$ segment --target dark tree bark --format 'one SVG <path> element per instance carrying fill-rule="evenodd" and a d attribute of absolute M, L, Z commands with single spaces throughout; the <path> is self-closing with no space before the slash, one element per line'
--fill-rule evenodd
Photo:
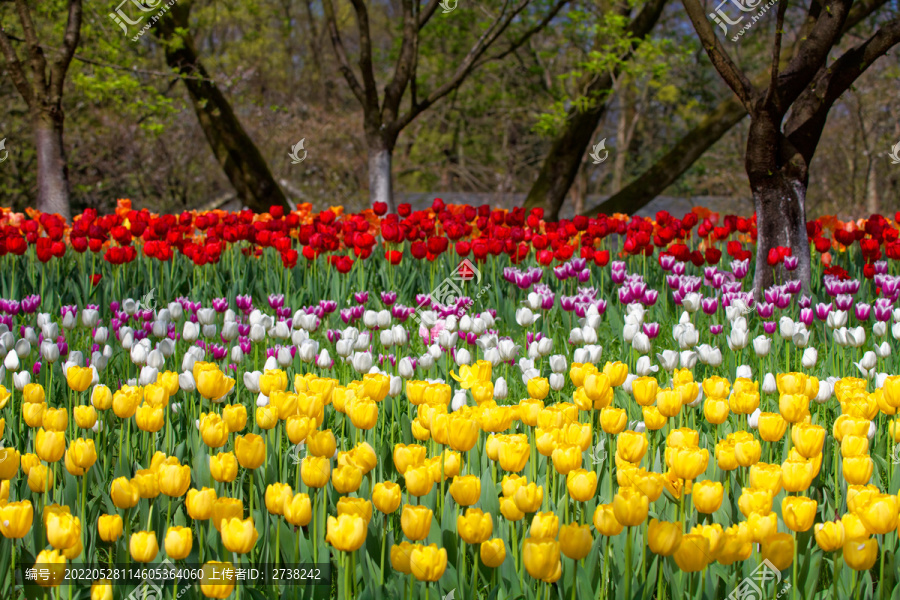
<path fill-rule="evenodd" d="M 401 0 L 402 35 L 398 55 L 390 81 L 386 84 L 380 98 L 374 70 L 367 4 L 366 0 L 351 0 L 357 24 L 358 66 L 359 78 L 354 70 L 344 44 L 332 0 L 323 0 L 323 8 L 332 45 L 342 74 L 363 109 L 363 118 L 368 157 L 370 202 L 385 202 L 391 211 L 395 210 L 392 181 L 392 159 L 398 136 L 416 117 L 459 87 L 475 69 L 487 62 L 500 59 L 512 53 L 548 24 L 569 0 L 557 0 L 541 21 L 494 55 L 488 55 L 487 51 L 496 44 L 515 18 L 527 7 L 531 0 L 508 1 L 504 3 L 499 13 L 483 32 L 454 71 L 448 74 L 444 82 L 423 98 L 417 96 L 417 73 L 420 33 L 439 7 L 440 0 L 429 0 L 423 5 L 420 0 Z M 409 96 L 409 109 L 402 112 L 400 103 Z"/>
<path fill-rule="evenodd" d="M 809 290 L 811 272 L 809 242 L 806 232 L 806 195 L 810 166 L 830 109 L 834 103 L 870 65 L 900 41 L 900 16 L 887 22 L 876 33 L 829 64 L 828 57 L 844 31 L 853 0 L 827 0 L 821 4 L 813 1 L 807 17 L 807 31 L 790 61 L 782 68 L 781 44 L 784 32 L 784 18 L 788 0 L 782 0 L 778 5 L 768 87 L 762 89 L 755 85 L 732 60 L 717 37 L 698 0 L 683 0 L 686 11 L 713 65 L 751 116 L 745 160 L 745 166 L 756 208 L 758 231 L 754 292 L 758 297 L 774 282 L 775 272 L 767 263 L 769 249 L 788 245 L 799 260 L 799 267 L 793 272 L 782 271 L 779 278 L 800 279 L 805 290 Z"/>
<path fill-rule="evenodd" d="M 597 76 L 588 84 L 585 95 L 591 101 L 587 109 L 572 108 L 568 112 L 563 129 L 554 140 L 535 181 L 529 191 L 524 203 L 525 208 L 544 207 L 546 220 L 556 220 L 566 196 L 576 176 L 582 160 L 599 123 L 606 111 L 608 99 L 613 87 L 613 73 L 604 73 Z M 626 29 L 629 35 L 641 40 L 647 36 L 657 22 L 667 0 L 650 0 L 630 23 Z M 631 57 L 630 52 L 625 58 Z"/>
<path fill-rule="evenodd" d="M 164 43 L 167 65 L 178 73 L 184 83 L 201 127 L 215 156 L 243 204 L 257 212 L 266 212 L 272 206 L 288 206 L 285 195 L 277 183 L 260 151 L 242 125 L 228 100 L 210 77 L 200 60 L 188 28 L 191 1 L 182 0 L 171 8 L 153 29 L 154 34 Z"/>
<path fill-rule="evenodd" d="M 746 109 L 734 95 L 724 100 L 699 124 L 683 136 L 668 152 L 621 190 L 585 213 L 590 217 L 600 214 L 633 213 L 651 202 L 694 164 L 704 153 L 747 115 Z M 886 4 L 886 0 L 868 0 L 853 6 L 848 16 L 843 31 L 844 35 L 881 6 Z M 793 48 L 782 50 L 782 60 L 785 64 L 797 49 Z M 805 31 L 798 37 L 803 38 Z"/>
<path fill-rule="evenodd" d="M 689 169 L 694 162 L 747 114 L 743 106 L 733 97 L 724 101 L 698 125 L 685 135 L 666 153 L 638 177 L 602 203 L 589 210 L 586 214 L 593 216 L 600 214 L 633 213 L 650 202 Z"/>
<path fill-rule="evenodd" d="M 66 74 L 79 42 L 82 17 L 82 0 L 69 0 L 68 13 L 62 48 L 53 50 L 48 70 L 48 62 L 38 38 L 30 11 L 24 0 L 15 0 L 16 9 L 24 34 L 30 69 L 30 80 L 1 23 L 0 26 L 0 49 L 4 54 L 11 79 L 28 106 L 33 132 L 37 157 L 37 209 L 42 212 L 58 214 L 68 220 L 71 215 L 70 209 L 68 172 L 63 140 L 64 114 L 62 104 L 63 90 Z"/>

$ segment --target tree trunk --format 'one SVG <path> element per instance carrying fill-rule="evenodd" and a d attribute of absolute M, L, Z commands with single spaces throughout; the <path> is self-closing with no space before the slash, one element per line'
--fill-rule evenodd
<path fill-rule="evenodd" d="M 187 8 L 183 10 L 176 4 L 153 29 L 154 33 L 165 41 L 165 52 L 167 64 L 182 76 L 200 125 L 216 158 L 244 205 L 258 212 L 264 212 L 274 205 L 288 207 L 287 199 L 274 178 L 263 156 L 237 117 L 228 101 L 200 62 L 189 32 Z"/>
<path fill-rule="evenodd" d="M 877 170 L 877 162 L 870 154 L 868 157 L 869 167 L 867 171 L 866 184 L 866 207 L 868 216 L 880 213 L 880 199 L 878 191 Z"/>
<path fill-rule="evenodd" d="M 789 279 L 799 279 L 802 283 L 804 293 L 810 294 L 811 267 L 810 248 L 807 234 L 805 205 L 808 182 L 808 170 L 799 155 L 791 154 L 791 161 L 783 158 L 791 153 L 785 151 L 786 141 L 780 129 L 780 119 L 778 115 L 763 114 L 752 120 L 748 136 L 746 156 L 746 168 L 754 201 L 757 218 L 757 250 L 753 292 L 757 300 L 761 299 L 765 290 L 777 282 L 782 283 Z M 769 250 L 780 246 L 791 248 L 793 256 L 800 260 L 796 270 L 787 271 L 781 263 L 774 268 L 769 266 L 767 261 Z"/>
<path fill-rule="evenodd" d="M 64 116 L 60 107 L 48 108 L 39 107 L 34 109 L 32 117 L 37 157 L 37 209 L 42 212 L 59 214 L 67 220 L 71 217 L 69 205 L 69 188 L 68 175 L 63 143 L 63 128 Z"/>
<path fill-rule="evenodd" d="M 393 147 L 382 140 L 370 140 L 368 148 L 368 170 L 370 203 L 383 202 L 387 204 L 389 212 L 396 212 L 392 186 L 392 159 Z"/>
<path fill-rule="evenodd" d="M 600 99 L 595 106 L 585 111 L 574 111 L 569 116 L 561 133 L 555 140 L 543 163 L 541 170 L 536 180 L 530 189 L 524 204 L 525 209 L 542 206 L 545 210 L 545 220 L 554 221 L 558 219 L 559 210 L 580 167 L 583 155 L 606 108 L 606 102 Z"/>
<path fill-rule="evenodd" d="M 746 110 L 735 97 L 731 96 L 724 101 L 696 127 L 681 138 L 670 151 L 663 155 L 648 169 L 626 186 L 602 203 L 590 209 L 588 215 L 623 213 L 631 214 L 648 204 L 694 164 L 697 159 L 701 156 L 726 133 L 746 116 Z"/>

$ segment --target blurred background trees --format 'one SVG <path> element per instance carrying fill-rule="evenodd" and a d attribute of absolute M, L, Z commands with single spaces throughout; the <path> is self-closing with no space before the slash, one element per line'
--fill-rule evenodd
<path fill-rule="evenodd" d="M 392 188 L 397 202 L 416 197 L 462 197 L 510 206 L 527 202 L 551 212 L 556 201 L 562 213 L 626 210 L 660 194 L 703 202 L 711 196 L 746 213 L 753 203 L 744 164 L 749 118 L 709 61 L 680 1 L 541 0 L 479 3 L 423 0 L 412 8 L 416 15 L 433 12 L 418 34 L 415 74 L 405 80 L 398 111 L 401 116 L 447 82 L 500 16 L 518 10 L 461 82 L 396 131 L 392 155 Z M 73 213 L 89 206 L 108 210 L 118 198 L 131 198 L 135 205 L 159 212 L 254 203 L 235 178 L 265 179 L 257 155 L 275 186 L 258 193 L 257 206 L 276 202 L 279 191 L 288 203 L 310 202 L 319 209 L 336 204 L 356 208 L 369 205 L 369 140 L 362 106 L 340 69 L 346 64 L 361 78 L 359 13 L 350 0 L 329 0 L 347 59 L 337 58 L 323 0 L 180 0 L 142 35 L 140 30 L 171 0 L 147 0 L 145 13 L 130 1 L 84 3 L 78 44 L 67 72 L 61 101 L 65 115 L 64 148 Z M 832 107 L 810 170 L 807 206 L 809 214 L 855 215 L 900 210 L 900 169 L 887 155 L 900 140 L 900 63 L 895 49 L 872 65 Z M 14 84 L 8 60 L 0 60 L 0 139 L 5 138 L 9 158 L 0 165 L 1 204 L 21 208 L 38 203 L 37 156 L 29 107 Z M 383 113 L 385 89 L 404 60 L 404 15 L 410 14 L 408 0 L 376 0 L 365 3 L 374 86 Z M 767 82 L 777 11 L 771 10 L 736 42 L 720 38 L 743 72 Z M 70 0 L 28 1 L 40 44 L 49 57 L 63 46 Z M 897 14 L 896 2 L 855 2 L 867 9 L 836 45 L 832 58 L 861 43 Z M 14 2 L 0 2 L 0 24 L 21 60 L 29 50 Z M 783 51 L 790 52 L 807 17 L 809 3 L 787 5 Z M 221 109 L 190 89 L 192 83 L 214 88 L 235 118 L 221 119 Z M 178 67 L 187 40 L 203 71 Z M 589 157 L 593 146 L 604 139 L 608 158 L 598 165 Z M 306 158 L 294 165 L 289 152 L 303 138 Z M 136 24 L 122 27 L 109 16 L 118 9 Z"/>

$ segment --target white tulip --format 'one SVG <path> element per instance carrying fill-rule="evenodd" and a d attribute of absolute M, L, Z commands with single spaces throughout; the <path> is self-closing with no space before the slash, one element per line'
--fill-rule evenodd
<path fill-rule="evenodd" d="M 533 313 L 532 310 L 526 307 L 521 307 L 516 310 L 515 317 L 517 323 L 522 327 L 530 327 L 540 318 L 540 314 Z"/>
<path fill-rule="evenodd" d="M 332 360 L 327 349 L 328 348 L 324 349 L 323 348 L 317 359 L 313 354 L 313 357 L 316 361 L 316 366 L 322 369 L 326 369 L 332 367 Z"/>
<path fill-rule="evenodd" d="M 231 362 L 238 364 L 242 362 L 244 357 L 243 351 L 239 345 L 236 345 L 231 347 L 229 355 Z"/>
<path fill-rule="evenodd" d="M 359 352 L 354 354 L 351 360 L 351 364 L 356 371 L 360 373 L 367 373 L 372 366 L 373 362 L 372 355 L 368 352 Z"/>
<path fill-rule="evenodd" d="M 360 333 L 358 337 L 357 336 L 353 342 L 353 347 L 355 351 L 363 351 L 368 349 L 371 343 L 371 336 L 370 332 L 366 331 Z"/>
<path fill-rule="evenodd" d="M 516 344 L 513 340 L 505 339 L 499 341 L 498 348 L 502 362 L 510 361 L 515 359 L 521 347 Z"/>
<path fill-rule="evenodd" d="M 471 331 L 477 335 L 482 335 L 487 329 L 487 325 L 485 320 L 481 317 L 477 317 L 473 319 Z"/>
<path fill-rule="evenodd" d="M 266 329 L 261 324 L 257 323 L 250 326 L 249 338 L 253 342 L 260 342 L 264 340 L 266 336 Z M 187 326 L 188 322 L 184 325 Z"/>
<path fill-rule="evenodd" d="M 45 339 L 54 341 L 58 338 L 59 332 L 58 324 L 55 322 L 46 322 L 41 327 L 42 334 Z"/>
<path fill-rule="evenodd" d="M 756 408 L 752 414 L 748 416 L 748 426 L 753 429 L 758 429 L 758 423 L 761 412 L 760 408 Z"/>
<path fill-rule="evenodd" d="M 866 331 L 861 325 L 854 328 L 848 328 L 847 333 L 849 344 L 855 348 L 859 348 L 863 346 L 866 340 Z"/>
<path fill-rule="evenodd" d="M 62 320 L 62 325 L 65 330 L 71 330 L 77 325 L 76 315 L 71 312 L 66 312 Z"/>
<path fill-rule="evenodd" d="M 235 322 L 227 322 L 223 325 L 222 332 L 222 336 L 225 341 L 230 342 L 234 341 L 238 336 L 239 333 L 238 328 L 238 324 Z"/>
<path fill-rule="evenodd" d="M 749 344 L 749 334 L 746 330 L 738 328 L 739 329 L 733 329 L 726 339 L 729 347 L 733 351 L 741 350 Z"/>
<path fill-rule="evenodd" d="M 794 323 L 790 317 L 786 316 L 782 316 L 779 320 L 779 334 L 783 339 L 787 340 L 792 338 L 794 331 Z"/>
<path fill-rule="evenodd" d="M 523 384 L 527 386 L 528 381 L 534 378 L 537 378 L 541 376 L 539 369 L 529 369 L 524 371 L 522 375 L 522 380 Z"/>
<path fill-rule="evenodd" d="M 739 365 L 736 369 L 736 378 L 741 378 L 752 379 L 752 372 L 750 366 L 746 365 Z"/>
<path fill-rule="evenodd" d="M 560 354 L 556 355 L 549 356 L 549 361 L 552 372 L 557 373 L 565 373 L 567 370 L 567 361 L 565 355 Z"/>
<path fill-rule="evenodd" d="M 136 365 L 141 366 L 146 364 L 149 353 L 145 345 L 141 343 L 137 343 L 132 346 L 130 353 L 130 360 Z"/>
<path fill-rule="evenodd" d="M 451 402 L 451 412 L 455 412 L 467 404 L 467 400 L 468 394 L 467 390 L 463 389 L 459 389 L 454 392 Z"/>
<path fill-rule="evenodd" d="M 427 371 L 433 366 L 436 360 L 427 352 L 418 359 L 417 366 Z"/>
<path fill-rule="evenodd" d="M 183 328 L 182 337 L 185 341 L 192 342 L 196 341 L 199 337 L 200 331 L 199 325 L 190 321 L 185 321 Z M 251 332 L 252 335 L 252 329 Z"/>
<path fill-rule="evenodd" d="M 243 382 L 246 389 L 253 394 L 258 394 L 260 390 L 259 385 L 259 381 L 262 374 L 260 371 L 244 371 L 243 378 Z"/>
<path fill-rule="evenodd" d="M 318 342 L 314 340 L 306 340 L 298 347 L 297 354 L 301 361 L 309 363 L 315 359 L 319 349 Z M 328 363 L 330 367 L 330 357 Z"/>
<path fill-rule="evenodd" d="M 486 360 L 492 364 L 495 368 L 503 362 L 498 349 L 499 348 L 493 347 L 484 351 L 484 360 Z"/>
<path fill-rule="evenodd" d="M 576 348 L 573 353 L 573 363 L 582 363 L 589 362 L 588 353 L 584 348 Z"/>
<path fill-rule="evenodd" d="M 264 407 L 269 405 L 269 398 L 261 393 L 259 393 L 257 397 L 256 402 L 257 407 Z"/>
<path fill-rule="evenodd" d="M 873 335 L 877 337 L 882 337 L 886 335 L 887 331 L 887 323 L 882 321 L 877 321 L 873 326 L 872 331 L 873 329 Z"/>
<path fill-rule="evenodd" d="M 682 350 L 688 350 L 694 346 L 699 342 L 699 331 L 692 326 L 685 328 L 679 341 L 679 348 Z"/>
<path fill-rule="evenodd" d="M 889 374 L 883 372 L 879 372 L 875 374 L 876 389 L 880 389 L 883 388 L 885 382 Z"/>
<path fill-rule="evenodd" d="M 268 356 L 264 364 L 263 371 L 264 372 L 278 369 L 280 365 L 279 364 L 276 356 Z"/>
<path fill-rule="evenodd" d="M 547 337 L 543 337 L 542 339 L 538 341 L 537 346 L 541 357 L 545 357 L 549 355 L 552 351 L 553 347 L 553 340 Z"/>
<path fill-rule="evenodd" d="M 182 361 L 181 370 L 185 372 L 192 372 L 193 368 L 195 362 L 197 362 L 197 357 L 193 353 L 187 352 L 183 357 Z"/>
<path fill-rule="evenodd" d="M 520 358 L 517 365 L 520 371 L 524 373 L 524 372 L 535 368 L 535 360 L 531 356 L 527 358 Z"/>
<path fill-rule="evenodd" d="M 826 380 L 824 381 L 820 381 L 817 395 L 814 399 L 818 404 L 822 404 L 828 401 L 831 397 L 833 393 L 833 385 L 830 381 Z"/>
<path fill-rule="evenodd" d="M 276 359 L 279 366 L 283 367 L 287 367 L 293 362 L 293 358 L 290 351 L 289 347 L 283 346 L 277 349 Z"/>
<path fill-rule="evenodd" d="M 18 369 L 20 361 L 18 356 L 15 350 L 10 350 L 7 354 L 4 363 L 4 367 L 9 371 L 14 371 Z"/>
<path fill-rule="evenodd" d="M 528 358 L 533 360 L 541 358 L 541 353 L 540 355 L 538 344 L 536 343 L 532 343 L 528 345 L 527 354 Z"/>
<path fill-rule="evenodd" d="M 900 340 L 900 322 L 895 322 L 891 327 L 891 333 L 892 337 L 896 340 Z"/>
<path fill-rule="evenodd" d="M 26 386 L 31 382 L 31 375 L 29 371 L 22 371 L 18 372 L 13 372 L 13 382 L 14 386 L 17 391 L 23 391 Z"/>
<path fill-rule="evenodd" d="M 430 355 L 435 361 L 441 358 L 444 353 L 442 348 L 437 344 L 432 344 L 426 349 Z"/>
<path fill-rule="evenodd" d="M 494 384 L 494 399 L 498 400 L 502 400 L 507 398 L 508 393 L 506 380 L 502 377 L 498 377 Z"/>
<path fill-rule="evenodd" d="M 690 292 L 683 297 L 682 301 L 682 305 L 685 311 L 689 313 L 693 313 L 700 309 L 701 303 L 701 297 L 699 293 L 694 292 Z"/>
<path fill-rule="evenodd" d="M 652 348 L 650 338 L 642 332 L 640 332 L 633 337 L 632 344 L 633 349 L 640 354 L 646 354 L 650 352 Z"/>
<path fill-rule="evenodd" d="M 183 306 L 178 302 L 170 302 L 167 307 L 172 319 L 175 320 L 180 320 L 183 315 Z"/>
<path fill-rule="evenodd" d="M 841 327 L 833 330 L 833 339 L 836 344 L 842 347 L 846 347 L 848 344 L 848 331 L 845 327 Z"/>
<path fill-rule="evenodd" d="M 456 362 L 459 366 L 472 364 L 471 363 L 472 360 L 470 352 L 465 348 L 461 348 L 456 351 Z"/>
<path fill-rule="evenodd" d="M 892 354 L 891 347 L 887 342 L 882 342 L 880 345 L 875 347 L 875 351 L 876 355 L 880 358 L 888 358 Z"/>
<path fill-rule="evenodd" d="M 383 309 L 377 313 L 376 320 L 377 325 L 379 329 L 383 329 L 389 327 L 392 319 L 390 311 Z"/>
<path fill-rule="evenodd" d="M 158 369 L 157 369 L 148 365 L 141 368 L 138 380 L 139 385 L 144 386 L 148 385 L 156 382 L 159 374 Z"/>
<path fill-rule="evenodd" d="M 542 303 L 542 299 L 540 295 L 534 292 L 530 292 L 527 296 L 526 300 L 522 302 L 532 311 L 537 311 L 541 309 Z"/>
<path fill-rule="evenodd" d="M 665 371 L 672 372 L 678 365 L 678 360 L 679 356 L 677 352 L 672 350 L 665 350 L 661 353 L 657 353 L 657 358 L 661 366 Z"/>
<path fill-rule="evenodd" d="M 647 356 L 642 356 L 638 358 L 635 369 L 635 373 L 640 377 L 647 376 L 658 371 L 658 366 L 654 365 L 651 365 L 651 359 Z"/>
<path fill-rule="evenodd" d="M 180 373 L 178 377 L 179 387 L 182 391 L 188 392 L 192 392 L 196 390 L 196 384 L 192 373 L 189 369 L 184 372 Z"/>
<path fill-rule="evenodd" d="M 873 439 L 876 432 L 876 426 L 874 421 L 870 421 L 868 433 L 867 432 L 867 437 L 870 441 L 871 440 Z"/>
<path fill-rule="evenodd" d="M 568 339 L 569 344 L 578 345 L 585 343 L 583 337 L 581 328 L 575 328 L 570 331 Z M 900 331 L 900 329 L 897 330 Z"/>
<path fill-rule="evenodd" d="M 766 357 L 770 352 L 772 343 L 771 339 L 764 335 L 760 335 L 753 339 L 753 349 L 757 357 Z"/>
<path fill-rule="evenodd" d="M 438 343 L 441 347 L 449 349 L 455 347 L 459 336 L 446 329 L 440 331 L 438 338 Z"/>
<path fill-rule="evenodd" d="M 46 340 L 40 345 L 40 352 L 43 359 L 49 363 L 52 364 L 58 361 L 60 357 L 59 349 L 56 343 Z"/>
<path fill-rule="evenodd" d="M 549 377 L 549 385 L 552 390 L 557 391 L 562 390 L 565 385 L 565 376 L 561 373 L 551 373 Z"/>
<path fill-rule="evenodd" d="M 592 344 L 584 347 L 588 358 L 588 362 L 595 363 L 599 363 L 601 358 L 602 352 L 602 346 L 596 344 Z"/>
<path fill-rule="evenodd" d="M 388 348 L 393 345 L 393 338 L 392 333 L 390 329 L 384 329 L 379 332 L 379 341 L 383 347 Z"/>
<path fill-rule="evenodd" d="M 402 357 L 398 363 L 398 373 L 402 378 L 407 379 L 413 377 L 414 371 L 411 359 L 408 357 Z"/>
<path fill-rule="evenodd" d="M 590 315 L 586 315 L 585 318 L 580 320 L 583 327 L 589 327 L 595 331 L 599 328 L 602 323 L 601 315 L 597 314 L 592 314 Z"/>
<path fill-rule="evenodd" d="M 679 361 L 682 367 L 688 369 L 693 369 L 696 364 L 698 360 L 698 356 L 696 352 L 690 350 L 686 350 L 679 353 Z"/>
<path fill-rule="evenodd" d="M 633 390 L 632 383 L 638 376 L 634 373 L 629 373 L 626 378 L 622 385 L 622 389 L 628 394 L 632 394 Z"/>
<path fill-rule="evenodd" d="M 459 321 L 459 329 L 463 332 L 467 333 L 472 331 L 473 324 L 473 320 L 468 314 L 464 314 Z"/>
<path fill-rule="evenodd" d="M 393 398 L 399 395 L 403 388 L 403 384 L 402 379 L 398 376 L 390 376 L 390 381 L 388 395 Z"/>
<path fill-rule="evenodd" d="M 582 327 L 582 337 L 585 344 L 591 345 L 595 344 L 599 341 L 597 333 L 593 328 L 587 327 Z"/>
<path fill-rule="evenodd" d="M 339 339 L 336 344 L 336 352 L 339 357 L 343 358 L 347 358 L 352 353 L 353 349 L 353 340 L 349 339 Z"/>
<path fill-rule="evenodd" d="M 843 327 L 845 327 L 848 321 L 848 314 L 846 311 L 834 310 L 829 312 L 826 318 L 826 326 L 831 329 L 837 329 Z"/>
<path fill-rule="evenodd" d="M 402 346 L 408 343 L 409 338 L 407 330 L 403 326 L 399 325 L 395 325 L 390 329 L 394 346 Z"/>
<path fill-rule="evenodd" d="M 641 331 L 641 326 L 636 323 L 626 323 L 623 328 L 623 338 L 625 342 L 630 344 L 637 333 Z"/>
<path fill-rule="evenodd" d="M 811 369 L 815 367 L 818 358 L 818 354 L 816 348 L 806 348 L 802 355 L 801 362 L 801 366 L 806 369 Z"/>
<path fill-rule="evenodd" d="M 763 382 L 762 387 L 762 391 L 769 394 L 777 392 L 777 386 L 775 376 L 771 373 L 766 373 Z"/>
<path fill-rule="evenodd" d="M 198 320 L 201 325 L 207 325 L 215 323 L 216 319 L 216 311 L 212 308 L 200 308 L 197 312 L 197 316 Z"/>
<path fill-rule="evenodd" d="M 157 369 L 157 370 L 163 367 L 165 361 L 164 357 L 161 351 L 157 349 L 153 349 L 148 353 L 146 364 Z"/>

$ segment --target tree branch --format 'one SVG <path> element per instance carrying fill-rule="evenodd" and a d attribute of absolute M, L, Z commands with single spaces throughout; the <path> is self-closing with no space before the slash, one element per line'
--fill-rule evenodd
<path fill-rule="evenodd" d="M 385 89 L 382 113 L 382 121 L 393 120 L 397 114 L 402 96 L 410 80 L 416 58 L 418 43 L 418 20 L 414 13 L 413 0 L 401 0 L 403 20 L 402 42 L 397 60 L 394 74 L 392 79 Z"/>
<path fill-rule="evenodd" d="M 777 92 L 777 82 L 779 67 L 781 60 L 781 50 L 784 33 L 784 21 L 788 0 L 780 0 L 777 12 L 776 21 L 775 37 L 774 42 L 770 68 L 771 72 L 770 81 L 764 102 L 765 105 L 769 105 L 774 99 L 777 109 L 780 109 Z M 812 0 L 815 4 L 817 0 Z"/>
<path fill-rule="evenodd" d="M 683 5 L 697 33 L 702 45 L 714 66 L 724 80 L 751 114 L 755 111 L 753 101 L 757 93 L 751 81 L 733 62 L 713 30 L 701 5 L 698 0 L 682 0 Z"/>
<path fill-rule="evenodd" d="M 29 10 L 25 4 L 24 0 L 16 0 L 15 2 L 18 15 L 23 28 L 30 58 L 32 73 L 32 85 L 34 96 L 38 96 L 37 100 L 45 98 L 47 93 L 47 85 L 45 79 L 45 73 L 46 61 L 39 43 L 37 37 L 32 19 Z"/>
<path fill-rule="evenodd" d="M 465 79 L 471 72 L 485 52 L 507 28 L 512 20 L 529 4 L 530 0 L 524 0 L 505 15 L 511 0 L 505 0 L 504 4 L 499 15 L 483 34 L 469 51 L 457 69 L 444 84 L 440 86 L 396 121 L 393 127 L 395 134 L 400 131 L 426 109 L 447 94 L 460 86 Z"/>
<path fill-rule="evenodd" d="M 337 24 L 332 0 L 322 0 L 323 8 L 326 17 L 326 21 L 332 44 L 336 56 L 340 65 L 340 69 L 351 90 L 361 105 L 366 106 L 366 94 L 351 68 L 340 34 Z"/>
<path fill-rule="evenodd" d="M 51 94 L 57 102 L 62 95 L 65 76 L 79 42 L 82 19 L 82 0 L 69 0 L 69 7 L 68 18 L 62 48 L 59 53 L 57 60 L 51 65 L 50 74 L 50 84 Z"/>
<path fill-rule="evenodd" d="M 525 44 L 536 34 L 545 28 L 549 23 L 570 0 L 558 0 L 545 17 L 537 24 L 522 34 L 518 39 L 511 43 L 506 49 L 491 56 L 483 58 L 476 64 L 475 69 L 486 63 L 491 61 L 500 60 L 513 53 Z M 664 2 L 666 0 L 655 0 Z"/>
<path fill-rule="evenodd" d="M 417 19 L 418 29 L 421 30 L 427 23 L 436 11 L 437 8 L 440 4 L 440 0 L 429 0 L 424 9 L 420 13 Z"/>
<path fill-rule="evenodd" d="M 19 59 L 7 36 L 5 29 L 0 25 L 0 47 L 5 57 L 10 76 L 16 88 L 25 101 L 29 108 L 32 106 L 33 98 L 33 93 L 25 72 Z"/>
<path fill-rule="evenodd" d="M 364 107 L 367 111 L 378 110 L 379 104 L 377 86 L 375 79 L 372 58 L 372 45 L 367 8 L 364 0 L 350 0 L 356 12 L 360 48 L 359 65 L 365 91 L 365 102 Z"/>

